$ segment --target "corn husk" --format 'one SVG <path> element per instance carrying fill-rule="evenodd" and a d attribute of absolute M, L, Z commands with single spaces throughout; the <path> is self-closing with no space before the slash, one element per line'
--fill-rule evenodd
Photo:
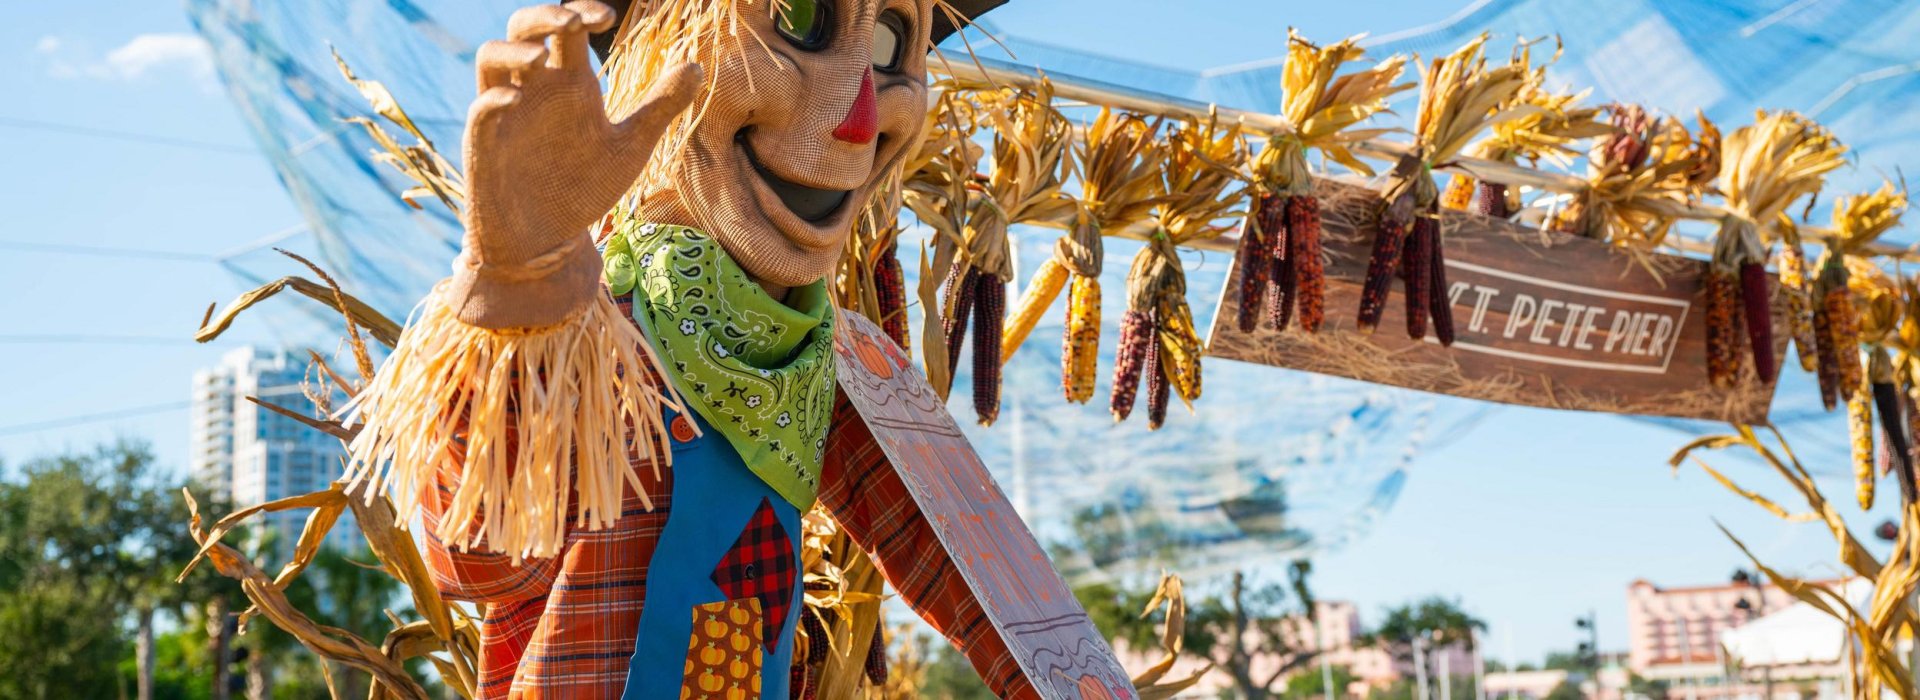
<path fill-rule="evenodd" d="M 1395 83 L 1405 70 L 1406 58 L 1395 55 L 1370 68 L 1342 73 L 1348 65 L 1363 59 L 1366 51 L 1357 44 L 1359 37 L 1351 37 L 1326 47 L 1317 46 L 1290 29 L 1287 60 L 1282 79 L 1282 113 L 1291 129 L 1273 136 L 1248 164 L 1258 191 L 1291 196 L 1310 195 L 1312 182 L 1306 158 L 1309 149 L 1319 149 L 1327 157 L 1356 172 L 1372 175 L 1372 168 L 1352 154 L 1350 144 L 1390 133 L 1392 129 L 1354 129 L 1355 125 L 1387 110 L 1388 97 L 1412 87 L 1412 83 Z"/>
<path fill-rule="evenodd" d="M 1636 256 L 1646 270 L 1660 277 L 1647 256 L 1664 245 L 1684 205 L 1709 194 L 1719 170 L 1720 131 L 1701 114 L 1698 118 L 1698 128 L 1690 131 L 1677 119 L 1656 117 L 1637 105 L 1615 105 L 1610 108 L 1610 121 L 1616 132 L 1603 139 L 1589 153 L 1586 188 L 1574 196 L 1554 220 L 1554 229 L 1610 243 Z"/>
<path fill-rule="evenodd" d="M 1547 70 L 1562 54 L 1557 42 L 1552 57 L 1538 65 L 1532 63 L 1532 46 L 1529 42 L 1517 48 L 1509 63 L 1523 70 L 1524 84 L 1501 109 L 1519 109 L 1519 117 L 1492 125 L 1487 136 L 1476 142 L 1468 150 L 1469 155 L 1505 163 L 1515 163 L 1524 160 L 1537 165 L 1541 160 L 1564 168 L 1579 152 L 1574 145 L 1585 140 L 1611 134 L 1616 128 L 1601 119 L 1604 110 L 1602 106 L 1580 104 L 1591 91 L 1556 90 L 1548 84 Z M 1443 207 L 1465 209 L 1476 180 L 1469 175 L 1455 175 L 1443 201 Z M 1482 189 L 1485 194 L 1506 198 L 1505 186 Z M 1504 215 L 1508 208 L 1503 200 L 1495 210 Z"/>

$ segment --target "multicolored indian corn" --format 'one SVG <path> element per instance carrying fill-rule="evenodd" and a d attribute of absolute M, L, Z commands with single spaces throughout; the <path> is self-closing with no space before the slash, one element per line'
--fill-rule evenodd
<path fill-rule="evenodd" d="M 1871 509 L 1874 500 L 1875 488 L 1874 451 L 1872 413 L 1869 387 L 1860 384 L 1850 385 L 1848 395 L 1848 423 L 1851 435 L 1852 461 L 1856 478 L 1856 493 L 1860 507 L 1864 510 Z"/>
<path fill-rule="evenodd" d="M 1098 279 L 1074 275 L 1069 285 L 1067 317 L 1062 358 L 1063 370 L 1063 389 L 1067 400 L 1076 403 L 1087 403 L 1092 397 L 1095 389 L 1101 316 L 1101 291 Z"/>
<path fill-rule="evenodd" d="M 1006 285 L 999 278 L 981 273 L 974 287 L 975 301 L 973 311 L 974 330 L 972 391 L 977 419 L 980 425 L 991 426 L 997 419 L 1000 404 L 1002 369 L 1002 348 L 992 340 L 1003 337 L 1006 300 Z"/>
<path fill-rule="evenodd" d="M 1737 382 L 1743 359 L 1738 338 L 1738 284 L 1733 273 L 1716 267 L 1709 270 L 1705 278 L 1708 376 L 1714 386 L 1724 389 L 1732 388 Z"/>
<path fill-rule="evenodd" d="M 910 345 L 903 270 L 897 256 L 897 243 L 888 247 L 873 262 L 872 276 L 880 317 L 880 324 L 884 332 L 905 351 Z"/>
<path fill-rule="evenodd" d="M 1361 332 L 1370 332 L 1377 327 L 1384 312 L 1385 302 L 1396 270 L 1400 263 L 1402 249 L 1408 233 L 1407 223 L 1383 217 L 1374 241 L 1362 290 L 1357 324 Z"/>
<path fill-rule="evenodd" d="M 1130 414 L 1134 405 L 1144 367 L 1150 354 L 1154 353 L 1154 323 L 1150 311 L 1130 309 L 1123 315 L 1119 345 L 1116 352 L 1116 361 L 1110 405 L 1110 410 L 1116 421 L 1124 421 Z"/>
<path fill-rule="evenodd" d="M 1774 380 L 1778 367 L 1775 356 L 1772 328 L 1770 281 L 1762 263 L 1757 260 L 1749 260 L 1740 265 L 1740 298 L 1744 311 L 1744 321 L 1757 373 L 1761 382 L 1768 383 Z"/>
<path fill-rule="evenodd" d="M 1424 339 L 1427 333 L 1428 317 L 1431 306 L 1432 263 L 1431 256 L 1436 232 L 1433 219 L 1421 217 L 1416 219 L 1406 244 L 1403 258 L 1406 274 L 1403 278 L 1406 328 L 1409 337 L 1416 340 Z"/>
<path fill-rule="evenodd" d="M 1322 226 L 1319 200 L 1311 194 L 1291 197 L 1287 204 L 1288 258 L 1294 277 L 1294 290 L 1301 326 L 1307 332 L 1316 332 L 1324 325 L 1326 283 L 1322 250 Z"/>

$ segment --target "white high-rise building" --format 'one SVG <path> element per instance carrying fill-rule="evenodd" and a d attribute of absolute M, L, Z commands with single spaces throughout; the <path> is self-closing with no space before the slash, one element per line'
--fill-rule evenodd
<path fill-rule="evenodd" d="M 248 401 L 249 396 L 296 410 L 311 411 L 311 404 L 302 391 L 307 363 L 293 352 L 248 346 L 226 354 L 217 366 L 196 371 L 193 380 L 190 466 L 198 488 L 224 495 L 237 508 L 325 489 L 341 473 L 345 450 L 337 439 Z M 311 510 L 261 514 L 264 522 L 279 534 L 280 554 L 290 554 Z M 358 550 L 363 544 L 350 513 L 332 528 L 326 543 L 347 550 Z"/>

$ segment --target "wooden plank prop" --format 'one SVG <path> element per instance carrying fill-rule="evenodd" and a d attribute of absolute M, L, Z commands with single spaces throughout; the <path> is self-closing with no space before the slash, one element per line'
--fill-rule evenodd
<path fill-rule="evenodd" d="M 1379 194 L 1367 188 L 1320 178 L 1314 185 L 1322 206 L 1327 285 L 1327 324 L 1315 335 L 1293 327 L 1280 332 L 1264 321 L 1253 333 L 1241 333 L 1235 321 L 1240 306 L 1238 274 L 1229 279 L 1210 334 L 1208 355 L 1463 397 L 1529 406 L 1765 424 L 1774 386 L 1760 381 L 1748 352 L 1736 389 L 1713 388 L 1707 376 L 1703 260 L 1656 254 L 1639 258 L 1600 242 L 1456 211 L 1442 211 L 1442 227 L 1456 340 L 1448 349 L 1431 336 L 1417 342 L 1406 335 L 1401 281 L 1395 280 L 1382 322 L 1370 336 L 1356 331 L 1358 302 L 1377 222 Z M 1776 358 L 1788 358 L 1785 296 L 1774 283 Z"/>
<path fill-rule="evenodd" d="M 1128 675 L 970 445 L 937 393 L 880 328 L 858 314 L 841 313 L 835 347 L 839 384 L 888 457 L 969 588 L 1030 681 L 1043 697 L 1067 700 L 1122 700 L 1136 697 Z"/>

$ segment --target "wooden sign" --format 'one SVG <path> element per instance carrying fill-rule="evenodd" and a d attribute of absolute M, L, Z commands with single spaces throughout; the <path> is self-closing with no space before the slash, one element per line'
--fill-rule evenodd
<path fill-rule="evenodd" d="M 1252 333 L 1240 333 L 1236 322 L 1240 305 L 1238 275 L 1229 279 L 1209 337 L 1209 355 L 1457 396 L 1529 406 L 1765 424 L 1774 385 L 1760 382 L 1749 354 L 1735 390 L 1713 388 L 1706 374 L 1703 261 L 1671 255 L 1647 255 L 1644 260 L 1600 242 L 1460 212 L 1442 212 L 1442 227 L 1456 340 L 1449 349 L 1433 338 L 1411 339 L 1405 331 L 1403 284 L 1396 278 L 1381 325 L 1370 335 L 1356 331 L 1359 297 L 1377 223 L 1378 194 L 1372 189 L 1321 179 L 1314 186 L 1322 206 L 1327 283 L 1325 326 L 1313 335 L 1295 326 L 1280 332 L 1264 322 Z M 1787 358 L 1785 297 L 1774 284 L 1776 358 Z"/>
<path fill-rule="evenodd" d="M 840 313 L 835 345 L 839 385 L 888 457 L 962 578 L 1032 685 L 1044 697 L 1065 700 L 1124 700 L 1136 697 L 1129 676 L 979 458 L 939 396 L 901 350 L 876 326 L 858 314 Z"/>

